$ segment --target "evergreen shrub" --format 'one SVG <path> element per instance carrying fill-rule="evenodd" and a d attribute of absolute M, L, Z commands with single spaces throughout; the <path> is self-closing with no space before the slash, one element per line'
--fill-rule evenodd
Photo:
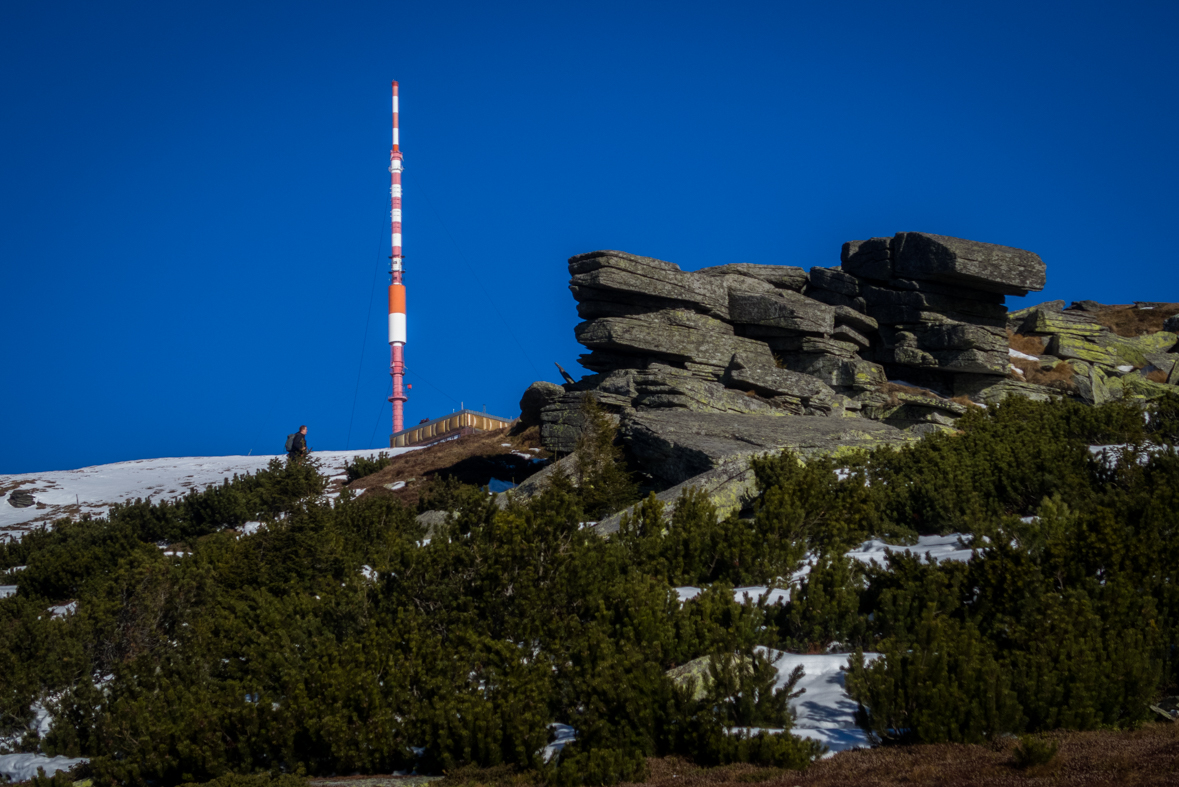
<path fill-rule="evenodd" d="M 928 438 L 908 447 L 803 461 L 788 453 L 756 460 L 757 491 L 746 510 L 720 519 L 707 496 L 689 489 L 671 511 L 649 496 L 609 539 L 584 525 L 638 498 L 607 417 L 587 403 L 588 422 L 575 478 L 558 478 L 534 499 L 499 506 L 488 492 L 450 480 L 430 483 L 420 505 L 450 513 L 428 540 L 412 511 L 393 498 L 327 498 L 315 462 L 283 463 L 174 500 L 139 501 L 114 507 L 106 517 L 59 522 L 0 547 L 0 570 L 16 566 L 17 595 L 0 601 L 0 733 L 47 753 L 91 758 L 94 783 L 136 787 L 292 779 L 344 772 L 501 770 L 524 783 L 603 784 L 643 778 L 646 757 L 679 755 L 705 766 L 745 762 L 780 768 L 803 768 L 823 747 L 790 734 L 789 692 L 760 648 L 818 651 L 857 647 L 846 682 L 872 735 L 890 741 L 980 741 L 1002 734 L 1134 725 L 1146 717 L 1151 700 L 1176 691 L 1179 644 L 1179 457 L 1169 447 L 1172 400 L 1156 402 L 1150 420 L 1128 403 L 1097 407 L 1013 400 L 961 419 L 958 433 Z M 971 562 L 938 562 L 894 553 L 882 566 L 853 563 L 843 553 L 865 539 L 956 532 L 974 540 Z M 701 695 L 673 682 L 667 671 L 700 658 L 711 658 L 710 684 Z M 789 604 L 740 603 L 734 587 L 791 588 Z M 574 726 L 578 738 L 550 762 L 542 757 L 554 721 Z M 53 708 L 55 722 L 43 740 L 29 731 L 36 703 Z M 1096 443 L 1130 444 L 1122 458 L 1099 462 L 1087 448 Z M 46 608 L 76 600 L 77 614 L 53 619 Z M 266 525 L 246 536 L 230 529 L 253 519 Z M 700 589 L 692 601 L 678 601 L 682 585 Z"/>
<path fill-rule="evenodd" d="M 1059 750 L 1059 742 L 1034 736 L 1022 736 L 1013 751 L 1013 762 L 1017 768 L 1024 769 L 1040 766 L 1046 766 L 1053 762 Z"/>
<path fill-rule="evenodd" d="M 389 466 L 393 462 L 387 453 L 382 451 L 374 457 L 370 455 L 369 457 L 356 456 L 351 460 L 345 463 L 345 470 L 347 481 L 351 482 L 375 473 Z"/>

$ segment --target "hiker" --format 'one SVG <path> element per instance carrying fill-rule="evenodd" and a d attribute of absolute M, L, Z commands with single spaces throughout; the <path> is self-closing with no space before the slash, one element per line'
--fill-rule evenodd
<path fill-rule="evenodd" d="M 298 431 L 289 438 L 287 444 L 288 458 L 293 462 L 297 461 L 306 456 L 309 452 L 306 442 L 307 425 L 301 425 Z"/>

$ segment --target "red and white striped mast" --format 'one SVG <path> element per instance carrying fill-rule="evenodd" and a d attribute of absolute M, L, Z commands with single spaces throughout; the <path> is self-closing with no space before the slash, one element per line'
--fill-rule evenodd
<path fill-rule="evenodd" d="M 392 81 L 392 148 L 390 153 L 391 195 L 391 283 L 388 296 L 389 310 L 389 341 L 391 348 L 392 395 L 388 398 L 392 405 L 392 430 L 394 434 L 403 430 L 403 404 L 408 398 L 403 388 L 404 362 L 404 345 L 406 341 L 406 308 L 405 287 L 402 283 L 403 262 L 402 249 L 401 204 L 402 190 L 401 186 L 402 154 L 399 149 L 398 104 L 398 82 Z"/>

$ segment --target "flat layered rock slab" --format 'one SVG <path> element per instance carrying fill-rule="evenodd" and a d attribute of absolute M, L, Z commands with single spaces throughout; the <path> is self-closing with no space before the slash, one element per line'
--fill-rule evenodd
<path fill-rule="evenodd" d="M 572 276 L 570 286 L 577 300 L 616 300 L 624 303 L 632 298 L 644 303 L 654 298 L 669 304 L 682 304 L 721 318 L 728 317 L 728 293 L 724 276 L 699 276 L 685 272 L 673 263 L 617 251 L 596 251 L 569 258 L 569 269 Z M 765 284 L 766 289 L 772 289 L 771 285 Z"/>
<path fill-rule="evenodd" d="M 865 419 L 817 416 L 791 416 L 733 415 L 664 410 L 660 411 L 639 411 L 627 415 L 622 422 L 623 438 L 632 453 L 645 470 L 662 483 L 671 486 L 707 472 L 734 458 L 791 449 L 803 455 L 833 454 L 847 449 L 906 444 L 912 438 L 893 426 Z"/>
<path fill-rule="evenodd" d="M 1022 249 L 920 232 L 906 232 L 896 234 L 891 244 L 894 274 L 900 278 L 932 281 L 1009 295 L 1024 296 L 1030 291 L 1043 290 L 1046 278 L 1046 266 L 1038 255 Z"/>
<path fill-rule="evenodd" d="M 684 312 L 671 312 L 682 318 L 677 322 L 669 318 L 660 323 L 634 318 L 603 318 L 579 324 L 575 329 L 577 340 L 590 350 L 633 354 L 637 356 L 654 356 L 712 366 L 722 373 L 735 353 L 744 353 L 759 359 L 762 365 L 773 366 L 774 360 L 769 348 L 762 342 L 732 335 L 730 326 L 717 320 Z"/>

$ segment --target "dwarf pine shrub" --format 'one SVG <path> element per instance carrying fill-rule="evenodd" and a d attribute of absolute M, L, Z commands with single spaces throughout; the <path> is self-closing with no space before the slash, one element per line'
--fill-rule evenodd
<path fill-rule="evenodd" d="M 174 500 L 141 501 L 113 508 L 107 517 L 65 521 L 0 546 L 0 569 L 28 566 L 8 575 L 19 593 L 0 602 L 0 733 L 48 753 L 91 758 L 95 784 L 170 785 L 405 770 L 436 772 L 479 766 L 555 784 L 602 784 L 643 778 L 646 757 L 675 754 L 709 766 L 743 761 L 798 769 L 821 753 L 819 745 L 786 734 L 743 734 L 739 729 L 791 726 L 775 668 L 757 661 L 758 646 L 811 652 L 837 645 L 879 655 L 853 659 L 846 683 L 873 735 L 899 741 L 979 741 L 1000 734 L 1135 724 L 1158 695 L 1176 691 L 1179 644 L 1179 456 L 1167 448 L 1170 401 L 1157 403 L 1150 422 L 1128 404 L 1098 407 L 1015 401 L 961 419 L 958 434 L 931 437 L 909 447 L 804 462 L 785 454 L 756 462 L 758 493 L 746 510 L 720 519 L 707 496 L 688 490 L 671 511 L 650 497 L 606 540 L 582 525 L 633 498 L 633 485 L 606 427 L 589 442 L 578 485 L 563 477 L 531 501 L 498 507 L 487 492 L 447 480 L 429 485 L 421 505 L 451 513 L 427 540 L 412 511 L 393 498 L 322 498 L 326 482 L 312 463 L 280 464 Z M 938 563 L 896 554 L 881 565 L 852 564 L 842 553 L 868 537 L 906 538 L 955 530 L 975 539 L 971 562 Z M 715 657 L 712 694 L 701 699 L 672 682 L 666 671 L 701 657 Z M 782 606 L 734 600 L 734 586 L 786 587 L 805 562 L 811 571 Z M 572 725 L 579 735 L 557 758 L 543 759 L 553 721 Z M 1108 464 L 1091 458 L 1090 443 L 1130 443 L 1142 448 Z M 44 740 L 29 731 L 35 704 L 53 708 L 54 724 Z M 76 600 L 76 614 L 53 619 L 46 607 Z M 247 536 L 229 529 L 252 519 L 267 525 Z M 675 587 L 699 587 L 696 599 L 680 603 Z"/>
<path fill-rule="evenodd" d="M 373 474 L 389 466 L 393 462 L 387 453 L 382 451 L 374 457 L 370 455 L 369 457 L 356 456 L 351 460 L 345 463 L 344 467 L 348 482 Z"/>

